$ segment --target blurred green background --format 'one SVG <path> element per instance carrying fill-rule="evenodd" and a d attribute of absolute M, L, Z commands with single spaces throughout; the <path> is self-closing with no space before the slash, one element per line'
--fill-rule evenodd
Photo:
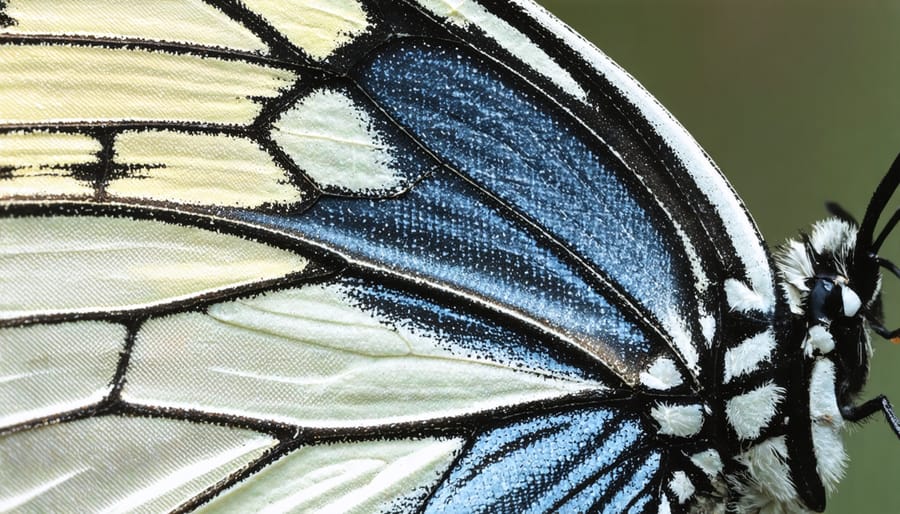
<path fill-rule="evenodd" d="M 630 72 L 679 120 L 715 160 L 746 203 L 770 245 L 778 244 L 824 215 L 823 201 L 836 200 L 860 218 L 873 189 L 900 149 L 900 2 L 893 0 L 819 1 L 621 0 L 538 0 Z M 846 438 L 851 461 L 845 479 L 828 504 L 828 513 L 900 513 L 900 443 L 880 416 L 855 429 Z M 877 339 L 871 379 L 864 398 L 884 392 L 900 407 L 900 347 Z M 891 329 L 900 325 L 900 280 L 888 277 L 885 289 L 886 315 Z M 886 244 L 882 254 L 900 264 L 900 228 Z M 889 205 L 900 208 L 900 194 Z"/>

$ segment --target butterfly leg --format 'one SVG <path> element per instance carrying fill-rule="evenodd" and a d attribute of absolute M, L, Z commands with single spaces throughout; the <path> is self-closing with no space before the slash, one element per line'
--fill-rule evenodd
<path fill-rule="evenodd" d="M 900 437 L 900 421 L 894 412 L 890 402 L 884 395 L 880 395 L 860 405 L 847 405 L 841 407 L 841 413 L 844 419 L 855 422 L 867 418 L 879 410 L 883 412 L 887 421 L 899 439 Z"/>
<path fill-rule="evenodd" d="M 883 326 L 872 324 L 872 330 L 882 337 L 895 343 L 900 343 L 900 328 L 892 330 L 889 330 Z"/>

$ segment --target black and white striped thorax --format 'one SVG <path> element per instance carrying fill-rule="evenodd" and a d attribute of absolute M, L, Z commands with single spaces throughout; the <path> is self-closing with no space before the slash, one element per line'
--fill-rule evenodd
<path fill-rule="evenodd" d="M 672 509 L 699 512 L 794 512 L 824 509 L 825 491 L 832 491 L 843 474 L 847 457 L 839 434 L 845 424 L 836 387 L 844 364 L 838 346 L 858 347 L 864 361 L 870 353 L 866 322 L 860 311 L 871 307 L 878 295 L 878 287 L 863 301 L 853 287 L 848 270 L 858 229 L 845 221 L 830 219 L 814 226 L 811 234 L 802 241 L 789 241 L 776 257 L 782 295 L 767 313 L 759 296 L 736 280 L 726 280 L 721 289 L 726 307 L 714 344 L 718 347 L 704 391 L 681 400 L 657 401 L 647 408 L 662 437 L 671 437 L 675 444 L 684 444 L 682 468 L 671 473 L 668 486 L 674 499 Z M 649 390 L 675 390 L 684 381 L 673 361 L 660 357 L 641 376 L 642 385 Z M 859 341 L 846 342 L 848 324 L 854 324 Z"/>
<path fill-rule="evenodd" d="M 775 255 L 779 296 L 770 311 L 758 295 L 736 279 L 726 280 L 721 289 L 728 310 L 720 315 L 721 322 L 714 344 L 721 350 L 715 354 L 703 391 L 689 405 L 658 403 L 649 412 L 659 426 L 659 434 L 690 439 L 688 473 L 674 473 L 668 486 L 685 510 L 696 512 L 803 512 L 824 510 L 826 493 L 834 492 L 848 461 L 840 435 L 846 424 L 882 411 L 898 436 L 898 421 L 884 396 L 856 405 L 857 397 L 866 381 L 872 352 L 869 330 L 894 341 L 898 334 L 882 327 L 880 293 L 882 267 L 897 275 L 896 266 L 878 257 L 877 252 L 900 218 L 896 212 L 876 238 L 872 231 L 885 204 L 900 182 L 900 167 L 896 162 L 877 190 L 861 225 L 837 206 L 830 207 L 837 216 L 815 224 L 810 233 L 781 247 Z M 659 360 L 640 379 L 651 390 L 681 383 L 668 363 Z"/>

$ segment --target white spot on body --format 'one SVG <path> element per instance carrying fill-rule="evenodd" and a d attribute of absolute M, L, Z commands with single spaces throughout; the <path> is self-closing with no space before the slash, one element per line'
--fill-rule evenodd
<path fill-rule="evenodd" d="M 658 403 L 651 410 L 651 416 L 656 420 L 660 427 L 659 433 L 665 435 L 671 435 L 681 437 L 688 437 L 699 433 L 702 428 L 704 420 L 702 406 L 697 404 L 691 405 L 673 405 L 662 403 Z"/>
<path fill-rule="evenodd" d="M 695 491 L 695 487 L 687 476 L 683 471 L 675 471 L 669 483 L 669 489 L 674 493 L 680 504 L 683 504 L 692 497 Z"/>
<path fill-rule="evenodd" d="M 683 383 L 683 378 L 677 368 L 675 363 L 672 359 L 665 357 L 659 357 L 648 367 L 647 371 L 640 373 L 639 377 L 642 385 L 650 389 L 663 390 L 667 390 L 680 385 Z"/>
<path fill-rule="evenodd" d="M 763 428 L 767 426 L 775 414 L 777 406 L 784 397 L 784 389 L 770 382 L 749 392 L 734 397 L 726 402 L 726 416 L 730 424 L 740 438 L 745 439 L 753 439 L 759 436 Z"/>
<path fill-rule="evenodd" d="M 735 279 L 727 279 L 724 284 L 724 288 L 726 293 L 726 299 L 730 309 L 734 311 L 744 312 L 757 311 L 767 311 L 770 307 L 767 299 L 763 297 L 760 293 L 752 289 L 742 282 Z"/>
<path fill-rule="evenodd" d="M 737 461 L 745 466 L 751 479 L 737 485 L 736 490 L 739 500 L 736 512 L 771 512 L 776 513 L 802 511 L 797 503 L 798 499 L 795 488 L 790 478 L 790 472 L 787 462 L 787 450 L 784 435 L 761 442 L 737 457 Z"/>
<path fill-rule="evenodd" d="M 856 243 L 857 229 L 845 221 L 835 218 L 831 218 L 817 222 L 813 227 L 809 239 L 810 244 L 816 253 L 834 253 L 840 255 L 849 255 Z M 838 270 L 842 275 L 847 276 L 846 270 Z"/>
<path fill-rule="evenodd" d="M 817 470 L 822 481 L 828 492 L 834 491 L 837 484 L 843 476 L 847 461 L 847 457 L 841 437 L 841 432 L 845 424 L 837 403 L 835 391 L 835 365 L 830 359 L 818 359 L 814 366 L 811 378 L 810 389 L 810 415 L 811 419 L 813 444 L 817 462 Z"/>
<path fill-rule="evenodd" d="M 807 336 L 803 344 L 804 353 L 807 357 L 811 357 L 816 350 L 820 354 L 825 355 L 833 351 L 835 344 L 832 336 L 828 330 L 821 325 L 813 325 L 808 331 Z"/>
<path fill-rule="evenodd" d="M 723 470 L 723 464 L 720 456 L 718 452 L 711 449 L 696 453 L 689 458 L 694 464 L 711 478 L 716 476 Z"/>
<path fill-rule="evenodd" d="M 802 315 L 805 311 L 804 304 L 808 295 L 809 289 L 806 281 L 815 274 L 814 265 L 805 245 L 801 242 L 796 240 L 789 240 L 780 250 L 776 256 L 776 260 L 781 275 L 784 280 L 782 285 L 792 313 Z"/>
<path fill-rule="evenodd" d="M 858 295 L 848 286 L 843 286 L 841 289 L 843 309 L 844 315 L 847 317 L 852 317 L 856 315 L 861 306 L 861 301 Z"/>
<path fill-rule="evenodd" d="M 772 352 L 776 344 L 774 335 L 771 330 L 757 334 L 745 340 L 738 345 L 726 351 L 724 358 L 724 383 L 730 382 L 733 378 L 756 371 L 761 363 L 770 361 Z"/>

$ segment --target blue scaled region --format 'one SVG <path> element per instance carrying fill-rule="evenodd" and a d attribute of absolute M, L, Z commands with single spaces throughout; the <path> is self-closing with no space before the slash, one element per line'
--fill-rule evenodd
<path fill-rule="evenodd" d="M 427 513 L 481 513 L 506 512 L 529 513 L 560 512 L 584 512 L 598 510 L 621 512 L 643 491 L 643 486 L 658 468 L 658 457 L 648 457 L 648 452 L 640 450 L 645 435 L 637 416 L 602 408 L 574 410 L 516 422 L 481 434 L 455 465 L 430 499 L 425 509 Z M 641 487 L 634 488 L 630 485 L 642 480 Z"/>
<path fill-rule="evenodd" d="M 596 357 L 608 364 L 614 361 L 630 369 L 633 378 L 660 348 L 654 348 L 643 332 L 584 279 L 579 268 L 562 259 L 536 238 L 518 222 L 502 215 L 488 204 L 486 198 L 464 180 L 446 169 L 439 169 L 401 197 L 383 200 L 323 197 L 307 211 L 296 215 L 284 215 L 243 212 L 245 219 L 281 230 L 302 234 L 308 240 L 376 268 L 387 268 L 412 280 L 426 280 L 436 286 L 481 299 L 512 315 L 539 321 L 565 335 L 576 339 Z"/>
<path fill-rule="evenodd" d="M 407 39 L 386 48 L 357 73 L 358 82 L 381 107 L 442 160 L 532 220 L 567 247 L 605 273 L 661 320 L 670 319 L 674 309 L 683 320 L 695 316 L 691 270 L 680 242 L 674 239 L 674 227 L 632 177 L 630 185 L 624 178 L 629 173 L 599 140 L 580 127 L 566 114 L 526 86 L 500 73 L 462 48 L 447 43 Z"/>
<path fill-rule="evenodd" d="M 353 301 L 366 312 L 370 312 L 382 322 L 400 330 L 427 335 L 450 352 L 473 359 L 494 362 L 504 366 L 525 370 L 540 374 L 586 381 L 605 382 L 604 377 L 587 354 L 569 351 L 524 331 L 514 328 L 508 323 L 500 323 L 471 308 L 466 308 L 453 298 L 430 298 L 412 291 L 401 289 L 366 278 L 346 276 L 337 282 Z"/>

